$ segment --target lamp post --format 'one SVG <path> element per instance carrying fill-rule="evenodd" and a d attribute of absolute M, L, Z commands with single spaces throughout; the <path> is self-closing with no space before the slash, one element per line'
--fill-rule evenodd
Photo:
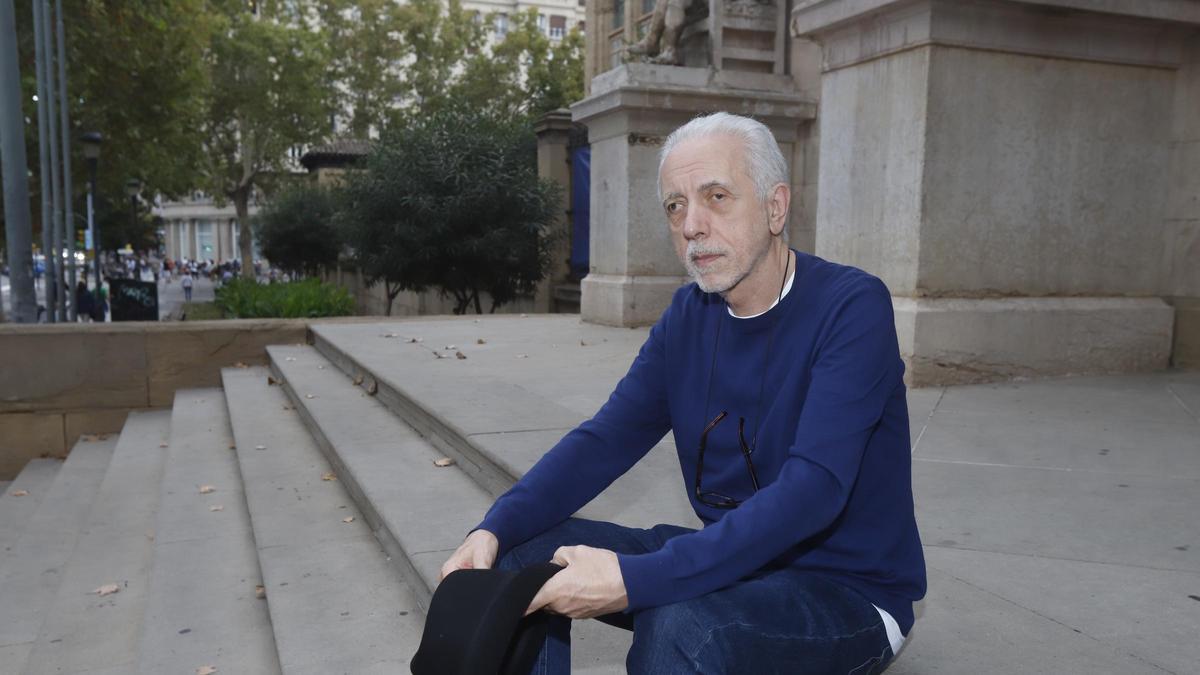
<path fill-rule="evenodd" d="M 126 194 L 130 197 L 131 203 L 131 224 L 130 237 L 137 229 L 137 202 L 138 196 L 142 188 L 142 183 L 136 178 L 131 178 L 126 182 L 125 189 Z"/>
<path fill-rule="evenodd" d="M 95 209 L 94 202 L 96 190 L 96 181 L 98 161 L 102 140 L 101 133 L 92 131 L 83 134 L 81 139 L 89 173 L 89 181 L 87 199 L 87 218 L 88 230 L 91 236 L 94 260 L 95 278 L 95 286 L 98 291 L 102 280 L 100 256 L 101 249 L 98 225 L 95 222 Z"/>

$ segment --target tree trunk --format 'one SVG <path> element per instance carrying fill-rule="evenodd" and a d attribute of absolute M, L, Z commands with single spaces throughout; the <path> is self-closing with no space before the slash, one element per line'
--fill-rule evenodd
<path fill-rule="evenodd" d="M 387 299 L 386 311 L 385 316 L 391 316 L 394 299 L 395 299 L 400 291 L 398 286 L 393 289 L 385 281 L 385 292 Z"/>
<path fill-rule="evenodd" d="M 255 279 L 253 253 L 253 233 L 248 210 L 248 203 L 252 185 L 248 184 L 235 190 L 232 196 L 234 203 L 239 226 L 239 250 L 241 258 L 241 274 L 242 278 Z"/>
<path fill-rule="evenodd" d="M 473 300 L 475 308 L 477 315 L 481 315 L 483 313 L 481 308 L 481 304 L 478 290 L 473 290 Z"/>

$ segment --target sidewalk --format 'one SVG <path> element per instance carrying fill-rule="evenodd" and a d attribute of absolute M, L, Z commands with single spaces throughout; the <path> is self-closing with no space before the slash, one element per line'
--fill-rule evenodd
<path fill-rule="evenodd" d="M 1200 657 L 1200 485 L 1200 372 L 1076 378 L 909 391 L 916 510 L 927 559 L 930 592 L 916 607 L 918 621 L 903 652 L 888 673 L 1195 673 Z M 583 324 L 574 316 L 488 316 L 313 325 L 316 338 L 352 355 L 366 371 L 401 382 L 428 411 L 524 467 L 571 427 L 594 412 L 626 370 L 647 332 Z M 678 466 L 661 466 L 675 475 L 653 490 L 639 477 L 621 479 L 606 494 L 622 511 L 615 518 L 630 525 L 687 520 Z"/>

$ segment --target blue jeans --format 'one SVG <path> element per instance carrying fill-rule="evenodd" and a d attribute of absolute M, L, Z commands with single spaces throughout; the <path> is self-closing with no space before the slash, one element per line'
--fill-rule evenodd
<path fill-rule="evenodd" d="M 780 673 L 874 675 L 882 672 L 893 656 L 880 615 L 865 597 L 857 592 L 811 572 L 786 568 L 761 571 L 732 585 L 697 598 L 627 614 L 610 615 L 599 620 L 633 630 L 633 643 L 625 662 L 630 675 Z M 497 567 L 513 570 L 550 559 L 559 546 L 586 545 L 626 554 L 649 553 L 662 547 L 668 539 L 693 531 L 679 526 L 659 525 L 647 530 L 572 518 L 506 553 Z M 554 616 L 548 638 L 531 673 L 535 675 L 569 674 L 570 670 L 570 618 Z"/>

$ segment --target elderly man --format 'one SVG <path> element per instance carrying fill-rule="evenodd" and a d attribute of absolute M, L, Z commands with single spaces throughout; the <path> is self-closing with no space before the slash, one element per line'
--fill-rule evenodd
<path fill-rule="evenodd" d="M 634 629 L 627 665 L 630 673 L 881 673 L 915 622 L 912 604 L 926 592 L 925 568 L 913 507 L 906 393 L 889 292 L 877 277 L 787 248 L 784 237 L 790 198 L 787 163 L 767 127 L 751 119 L 720 113 L 690 121 L 667 138 L 660 158 L 660 193 L 672 240 L 694 282 L 679 290 L 608 401 L 593 418 L 569 433 L 499 500 L 443 567 L 442 572 L 499 565 L 510 569 L 550 559 L 566 567 L 543 587 L 528 608 L 560 615 L 533 671 L 537 673 L 569 673 L 569 619 L 595 618 Z M 686 488 L 704 527 L 699 530 L 661 524 L 646 531 L 569 517 L 644 456 L 669 431 L 673 431 Z"/>

